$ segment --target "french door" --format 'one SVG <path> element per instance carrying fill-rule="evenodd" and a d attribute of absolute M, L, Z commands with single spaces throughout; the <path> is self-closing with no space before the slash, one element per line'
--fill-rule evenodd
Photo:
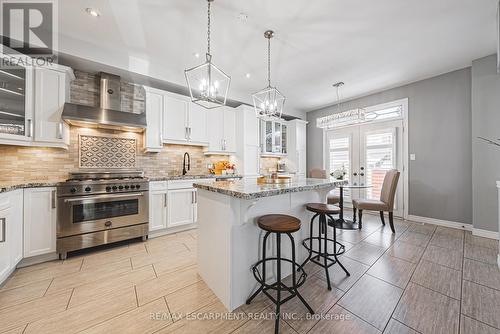
<path fill-rule="evenodd" d="M 347 174 L 345 178 L 355 185 L 371 185 L 371 187 L 363 189 L 345 189 L 344 194 L 344 204 L 350 207 L 352 199 L 362 198 L 373 199 L 379 199 L 384 178 L 387 171 L 394 168 L 401 172 L 396 195 L 394 212 L 396 216 L 403 217 L 403 188 L 404 182 L 403 177 L 403 120 L 397 120 L 370 124 L 356 125 L 326 131 L 326 168 L 330 173 L 343 168 Z"/>

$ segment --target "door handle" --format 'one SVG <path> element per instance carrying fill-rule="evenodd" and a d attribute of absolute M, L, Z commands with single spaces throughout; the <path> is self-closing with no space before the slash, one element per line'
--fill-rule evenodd
<path fill-rule="evenodd" d="M 58 126 L 58 130 L 57 137 L 59 139 L 63 139 L 63 126 L 62 122 L 59 122 Z"/>
<path fill-rule="evenodd" d="M 364 176 L 365 175 L 362 171 L 362 173 L 360 173 L 360 176 Z"/>
<path fill-rule="evenodd" d="M 33 133 L 33 124 L 31 119 L 29 119 L 27 120 L 28 124 L 27 128 L 28 132 L 27 137 L 32 137 Z"/>
<path fill-rule="evenodd" d="M 359 173 L 355 172 L 354 171 L 353 176 L 357 176 L 358 174 Z"/>
<path fill-rule="evenodd" d="M 51 205 L 52 209 L 55 209 L 56 207 L 56 190 L 52 190 L 51 195 Z"/>
<path fill-rule="evenodd" d="M 0 243 L 2 243 L 6 241 L 6 218 L 0 218 L 1 225 L 2 229 L 2 238 L 0 239 Z"/>

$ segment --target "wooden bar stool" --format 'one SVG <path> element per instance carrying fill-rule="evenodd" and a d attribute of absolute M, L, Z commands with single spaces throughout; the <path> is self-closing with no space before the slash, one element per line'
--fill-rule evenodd
<path fill-rule="evenodd" d="M 328 269 L 337 262 L 342 269 L 343 269 L 347 276 L 351 275 L 338 259 L 338 255 L 345 253 L 345 246 L 336 240 L 336 228 L 333 224 L 333 239 L 328 238 L 327 217 L 333 221 L 335 221 L 331 215 L 340 214 L 340 208 L 333 205 L 321 203 L 310 203 L 306 205 L 307 210 L 315 213 L 311 220 L 310 229 L 310 234 L 309 238 L 304 239 L 302 243 L 304 247 L 308 250 L 309 254 L 308 256 L 302 265 L 302 267 L 306 265 L 308 261 L 310 261 L 324 268 L 326 274 L 328 290 L 332 290 Z M 319 216 L 318 236 L 314 237 L 313 235 L 314 219 Z M 328 244 L 333 242 L 333 253 L 328 253 Z M 313 249 L 313 240 L 318 240 L 318 250 Z M 337 244 L 339 248 L 337 251 Z"/>
<path fill-rule="evenodd" d="M 301 300 L 308 310 L 311 315 L 315 313 L 298 291 L 297 289 L 304 284 L 307 276 L 302 266 L 295 262 L 295 246 L 294 239 L 291 233 L 298 231 L 301 225 L 300 220 L 291 216 L 279 214 L 272 214 L 259 217 L 257 221 L 259 227 L 266 232 L 263 239 L 262 250 L 262 259 L 256 263 L 252 268 L 253 274 L 256 280 L 260 283 L 260 287 L 247 299 L 246 304 L 250 304 L 253 299 L 261 292 L 265 294 L 276 306 L 275 333 L 279 333 L 280 306 L 296 296 Z M 292 286 L 288 287 L 281 281 L 281 261 L 291 263 L 292 267 Z M 290 239 L 292 247 L 292 259 L 281 258 L 281 234 L 286 234 Z M 266 263 L 274 260 L 277 264 L 277 281 L 272 284 L 266 284 Z M 277 248 L 276 257 L 266 258 L 266 243 L 268 238 L 271 233 L 276 233 L 276 242 Z M 286 291 L 291 294 L 281 301 L 281 291 Z M 267 291 L 271 289 L 277 291 L 277 297 L 275 298 Z M 300 274 L 299 278 L 295 277 L 298 271 Z M 259 265 L 262 269 L 262 275 L 259 270 Z"/>

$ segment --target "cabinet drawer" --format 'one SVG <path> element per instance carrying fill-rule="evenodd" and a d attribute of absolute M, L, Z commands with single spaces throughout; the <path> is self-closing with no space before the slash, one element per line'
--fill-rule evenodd
<path fill-rule="evenodd" d="M 209 179 L 196 179 L 182 180 L 178 180 L 168 181 L 168 189 L 170 190 L 181 189 L 192 188 L 194 183 L 211 182 L 215 180 L 211 178 L 207 178 Z"/>
<path fill-rule="evenodd" d="M 151 181 L 153 182 L 149 182 L 149 190 L 152 191 L 156 191 L 167 190 L 167 181 Z"/>

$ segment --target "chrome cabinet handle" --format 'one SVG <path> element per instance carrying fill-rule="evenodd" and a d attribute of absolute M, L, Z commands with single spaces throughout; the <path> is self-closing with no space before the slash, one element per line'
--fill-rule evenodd
<path fill-rule="evenodd" d="M 56 190 L 52 190 L 51 195 L 51 204 L 52 202 L 51 206 L 53 210 L 54 209 L 56 208 Z"/>
<path fill-rule="evenodd" d="M 2 243 L 6 241 L 6 218 L 0 218 L 0 220 L 2 227 L 2 238 L 0 239 L 0 243 Z"/>
<path fill-rule="evenodd" d="M 197 190 L 195 190 L 193 191 L 194 195 L 194 204 L 198 203 L 197 202 Z"/>
<path fill-rule="evenodd" d="M 191 140 L 191 137 L 192 129 L 190 126 L 188 129 L 188 139 Z"/>
<path fill-rule="evenodd" d="M 63 138 L 63 126 L 62 122 L 59 122 L 58 127 L 58 129 L 57 138 L 62 140 Z"/>
<path fill-rule="evenodd" d="M 28 124 L 27 128 L 28 132 L 27 137 L 32 137 L 33 133 L 33 124 L 31 119 L 29 119 L 27 120 Z"/>
<path fill-rule="evenodd" d="M 164 207 L 167 207 L 167 193 L 165 193 L 164 196 Z"/>

